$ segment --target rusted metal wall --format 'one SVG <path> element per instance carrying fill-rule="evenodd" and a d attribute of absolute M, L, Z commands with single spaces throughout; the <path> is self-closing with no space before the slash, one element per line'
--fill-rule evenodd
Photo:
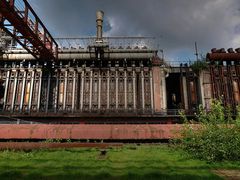
<path fill-rule="evenodd" d="M 51 112 L 64 112 L 68 113 L 81 112 L 98 112 L 102 113 L 109 112 L 145 113 L 148 114 L 153 112 L 153 92 L 152 67 L 145 64 L 151 61 L 146 59 L 145 61 L 140 61 L 136 62 L 131 60 L 128 62 L 124 60 L 116 62 L 112 65 L 113 62 L 90 62 L 93 63 L 106 63 L 104 68 L 94 67 L 94 64 L 90 64 L 83 61 L 81 68 L 76 65 L 69 65 L 68 63 L 64 65 L 59 64 L 59 67 L 48 68 L 34 64 L 30 62 L 26 65 L 15 63 L 9 64 L 5 62 L 8 67 L 0 69 L 0 78 L 3 80 L 5 89 L 5 95 L 1 103 L 3 107 L 3 112 L 16 113 L 30 113 L 41 112 L 46 113 Z"/>
<path fill-rule="evenodd" d="M 85 125 L 87 124 L 81 125 L 48 125 L 39 124 L 35 125 L 0 125 L 0 139 L 86 139 L 84 140 L 91 139 L 106 139 L 110 140 L 143 139 L 170 139 L 180 137 L 179 131 L 182 127 L 182 125 L 172 125 L 164 124 L 160 125 L 158 124 L 140 125 L 136 124 L 132 125 L 125 125 L 121 124 L 113 125 L 107 124 L 109 125 Z"/>
<path fill-rule="evenodd" d="M 235 53 L 232 49 L 228 49 L 228 53 L 226 53 L 224 49 L 217 50 L 213 49 L 212 48 L 212 53 L 207 53 L 207 57 L 210 62 L 210 73 L 211 77 L 212 93 L 213 98 L 221 99 L 226 107 L 228 104 L 234 108 L 238 105 L 240 104 L 240 54 L 238 49 L 237 48 Z"/>

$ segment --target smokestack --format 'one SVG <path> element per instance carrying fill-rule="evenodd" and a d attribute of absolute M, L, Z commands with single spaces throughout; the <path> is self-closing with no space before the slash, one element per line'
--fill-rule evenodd
<path fill-rule="evenodd" d="M 102 11 L 97 11 L 96 14 L 96 19 L 97 33 L 97 37 L 96 41 L 102 41 L 102 34 L 103 20 L 104 12 Z"/>

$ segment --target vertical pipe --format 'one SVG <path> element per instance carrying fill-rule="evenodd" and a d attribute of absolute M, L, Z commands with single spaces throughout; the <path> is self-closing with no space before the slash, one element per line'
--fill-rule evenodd
<path fill-rule="evenodd" d="M 134 69 L 133 71 L 133 104 L 134 112 L 136 109 L 136 73 Z"/>
<path fill-rule="evenodd" d="M 81 86 L 80 99 L 80 109 L 82 112 L 83 108 L 83 97 L 84 93 L 83 95 L 84 87 L 84 70 L 82 70 L 81 77 Z"/>
<path fill-rule="evenodd" d="M 110 73 L 108 69 L 107 74 L 107 110 L 109 110 L 110 106 L 109 107 L 110 101 L 109 103 L 110 100 L 110 96 L 109 98 L 110 94 L 109 92 L 110 90 Z"/>
<path fill-rule="evenodd" d="M 54 110 L 55 108 L 55 114 L 57 112 L 58 108 L 58 99 L 59 95 L 58 97 L 59 89 L 59 74 L 57 71 L 56 76 L 56 83 L 55 96 L 55 105 Z"/>
<path fill-rule="evenodd" d="M 124 98 L 125 110 L 127 110 L 127 73 L 125 69 L 124 74 Z"/>
<path fill-rule="evenodd" d="M 46 107 L 45 111 L 47 114 L 48 110 L 49 98 L 50 89 L 50 86 L 51 74 L 49 73 L 48 77 L 47 90 L 47 94 L 46 103 Z"/>
<path fill-rule="evenodd" d="M 98 90 L 98 108 L 100 111 L 101 107 L 101 73 L 99 70 L 99 79 L 98 83 L 99 81 Z"/>
<path fill-rule="evenodd" d="M 37 101 L 38 101 L 37 109 L 38 113 L 40 109 L 41 97 L 41 88 L 43 79 L 42 75 L 43 73 L 41 70 L 40 73 L 39 82 L 40 80 L 39 85 L 38 89 L 39 87 L 38 97 Z"/>
<path fill-rule="evenodd" d="M 210 65 L 210 70 L 211 84 L 212 93 L 211 91 L 212 94 L 212 97 L 215 98 L 217 97 L 217 93 L 216 95 L 217 91 L 216 87 L 215 83 L 216 83 L 215 79 L 214 70 L 214 66 L 212 65 Z"/>
<path fill-rule="evenodd" d="M 182 107 L 179 108 L 181 108 L 185 107 L 185 101 L 184 100 L 185 96 L 183 88 L 183 77 L 182 64 L 180 66 L 180 92 L 181 96 L 180 94 L 181 98 L 181 101 Z"/>
<path fill-rule="evenodd" d="M 68 78 L 67 80 L 68 75 L 68 71 L 69 70 L 65 69 L 65 73 L 64 84 L 64 91 L 63 104 L 63 110 L 66 110 L 66 99 L 67 91 L 66 93 L 67 89 L 67 82 Z"/>
<path fill-rule="evenodd" d="M 33 93 L 34 79 L 35 71 L 33 70 L 31 74 L 31 79 L 30 92 L 29 100 L 28 109 L 29 113 L 31 111 L 32 97 Z"/>
<path fill-rule="evenodd" d="M 141 85 L 142 89 L 141 88 L 142 92 L 142 109 L 144 112 L 145 108 L 145 100 L 144 87 L 144 78 L 143 69 L 141 69 L 141 81 L 142 87 Z"/>
<path fill-rule="evenodd" d="M 91 68 L 90 75 L 90 92 L 89 105 L 89 109 L 91 112 L 92 106 L 92 88 L 93 76 L 93 72 Z"/>
<path fill-rule="evenodd" d="M 184 107 L 187 111 L 189 109 L 188 105 L 188 101 L 187 86 L 186 77 L 182 77 L 183 79 L 182 78 L 183 86 L 184 100 Z"/>
<path fill-rule="evenodd" d="M 166 75 L 164 71 L 163 71 L 161 80 L 162 82 L 162 97 L 163 95 L 162 102 L 162 109 L 167 109 L 167 96 L 166 81 Z"/>
<path fill-rule="evenodd" d="M 3 106 L 5 110 L 5 108 L 7 100 L 8 89 L 10 76 L 10 70 L 7 71 L 6 80 L 5 89 L 4 96 L 4 100 L 3 105 L 5 106 Z"/>
<path fill-rule="evenodd" d="M 76 72 L 74 69 L 73 81 L 73 85 L 72 98 L 72 112 L 74 112 L 75 108 L 75 95 L 76 81 Z"/>
<path fill-rule="evenodd" d="M 116 68 L 115 69 L 116 73 L 115 71 L 116 75 L 116 110 L 118 110 L 118 72 Z"/>
<path fill-rule="evenodd" d="M 199 82 L 200 86 L 199 85 L 200 89 L 200 95 L 202 104 L 205 109 L 206 105 L 206 104 L 204 96 L 204 71 L 200 72 L 199 78 Z"/>
<path fill-rule="evenodd" d="M 26 70 L 24 70 L 23 82 L 21 95 L 20 106 L 20 112 L 22 112 L 23 103 L 25 91 L 26 75 Z"/>
<path fill-rule="evenodd" d="M 151 68 L 150 73 L 150 84 L 151 98 L 151 109 L 153 113 L 154 108 L 154 104 L 153 93 L 153 80 L 152 76 L 153 78 L 152 70 Z"/>
<path fill-rule="evenodd" d="M 14 109 L 14 106 L 16 94 L 16 90 L 18 77 L 18 71 L 15 71 L 14 84 L 13 95 L 12 93 L 13 99 L 12 97 L 11 111 L 15 110 Z"/>

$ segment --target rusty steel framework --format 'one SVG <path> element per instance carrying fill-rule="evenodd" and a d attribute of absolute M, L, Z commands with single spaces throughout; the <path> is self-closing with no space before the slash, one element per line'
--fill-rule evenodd
<path fill-rule="evenodd" d="M 183 65 L 184 64 L 180 64 L 180 83 L 181 87 L 180 89 L 182 96 L 181 101 L 182 105 L 182 109 L 186 103 L 187 104 L 189 110 L 196 110 L 198 105 L 201 103 L 200 96 L 199 98 L 200 94 L 198 91 L 199 76 L 198 78 L 197 76 L 187 64 Z M 183 78 L 187 79 L 186 80 L 186 95 L 188 95 L 187 102 L 184 102 L 184 95 L 183 82 Z"/>
<path fill-rule="evenodd" d="M 210 62 L 210 66 L 209 66 L 211 78 L 212 90 L 212 94 L 213 98 L 221 99 L 226 107 L 228 104 L 234 108 L 238 105 L 240 104 L 240 52 L 237 48 L 235 53 L 231 47 L 229 50 L 228 48 L 228 53 L 223 49 L 215 50 L 217 49 L 212 49 L 212 52 L 207 54 L 207 58 Z"/>
<path fill-rule="evenodd" d="M 31 54 L 37 59 L 48 59 L 50 60 L 57 59 L 58 55 L 58 45 L 39 18 L 30 5 L 26 0 L 0 0 L 0 28 L 2 29 L 10 35 L 23 47 Z"/>

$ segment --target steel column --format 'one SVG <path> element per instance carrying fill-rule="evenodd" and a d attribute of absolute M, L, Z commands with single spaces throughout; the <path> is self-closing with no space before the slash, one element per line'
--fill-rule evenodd
<path fill-rule="evenodd" d="M 74 112 L 75 108 L 75 95 L 76 81 L 76 72 L 74 69 L 73 80 L 73 86 L 72 99 L 72 112 Z"/>
<path fill-rule="evenodd" d="M 151 109 L 153 113 L 154 107 L 154 101 L 153 97 L 154 99 L 153 94 L 153 80 L 152 75 L 153 77 L 152 70 L 151 68 L 150 73 L 150 90 L 151 96 L 150 94 L 151 98 Z"/>
<path fill-rule="evenodd" d="M 133 71 L 133 104 L 134 112 L 136 109 L 136 73 L 134 69 Z"/>
<path fill-rule="evenodd" d="M 81 77 L 81 86 L 80 99 L 80 109 L 82 112 L 83 108 L 83 97 L 84 93 L 83 95 L 84 87 L 84 70 L 82 70 Z"/>
<path fill-rule="evenodd" d="M 55 113 L 58 111 L 58 101 L 59 93 L 58 95 L 59 89 L 59 74 L 57 70 L 56 77 L 56 83 L 55 92 L 54 91 L 55 95 L 54 109 Z"/>
<path fill-rule="evenodd" d="M 101 110 L 101 73 L 99 70 L 99 74 L 98 85 L 98 110 Z"/>
<path fill-rule="evenodd" d="M 49 72 L 48 77 L 47 90 L 47 94 L 46 103 L 46 107 L 45 111 L 47 114 L 48 110 L 49 100 L 50 86 L 51 75 Z"/>
<path fill-rule="evenodd" d="M 142 89 L 141 87 L 142 93 L 142 108 L 144 112 L 145 109 L 145 100 L 144 87 L 144 76 L 143 69 L 141 69 L 141 81 L 142 87 L 141 85 Z"/>
<path fill-rule="evenodd" d="M 16 90 L 18 78 L 18 72 L 19 71 L 15 70 L 14 84 L 13 94 L 12 95 L 13 97 L 11 107 L 11 111 L 14 111 L 14 106 L 16 95 Z"/>
<path fill-rule="evenodd" d="M 118 108 L 118 72 L 116 68 L 115 69 L 116 73 L 115 71 L 116 75 L 116 111 Z"/>
<path fill-rule="evenodd" d="M 108 69 L 107 74 L 107 110 L 109 110 L 110 106 L 109 107 L 110 101 L 109 103 L 110 100 L 110 96 L 109 98 L 110 94 L 109 92 L 110 86 L 110 73 Z"/>
<path fill-rule="evenodd" d="M 21 95 L 20 106 L 20 112 L 22 112 L 23 103 L 25 91 L 26 75 L 26 70 L 24 70 L 23 82 Z"/>
<path fill-rule="evenodd" d="M 4 99 L 3 105 L 4 109 L 5 109 L 6 104 L 7 100 L 8 89 L 10 76 L 10 70 L 7 71 L 6 80 L 5 86 Z"/>
<path fill-rule="evenodd" d="M 44 72 L 40 71 L 40 75 L 39 82 L 40 80 L 39 84 L 39 88 L 38 97 L 38 103 L 37 110 L 39 113 L 40 108 L 41 98 L 41 88 L 43 79 L 42 74 Z"/>
<path fill-rule="evenodd" d="M 124 104 L 125 108 L 124 106 L 125 110 L 127 110 L 127 73 L 125 69 L 124 74 Z"/>
<path fill-rule="evenodd" d="M 65 69 L 64 85 L 64 91 L 63 104 L 63 110 L 66 110 L 66 96 L 67 92 L 65 91 L 67 91 L 67 87 L 68 75 L 68 71 L 69 70 Z"/>
<path fill-rule="evenodd" d="M 31 75 L 31 80 L 30 91 L 29 100 L 28 111 L 31 112 L 32 98 L 33 92 L 34 80 L 35 74 L 35 70 L 32 70 Z"/>
<path fill-rule="evenodd" d="M 93 72 L 91 69 L 90 74 L 90 91 L 89 104 L 89 109 L 91 112 L 92 108 L 92 90 L 93 76 Z"/>

